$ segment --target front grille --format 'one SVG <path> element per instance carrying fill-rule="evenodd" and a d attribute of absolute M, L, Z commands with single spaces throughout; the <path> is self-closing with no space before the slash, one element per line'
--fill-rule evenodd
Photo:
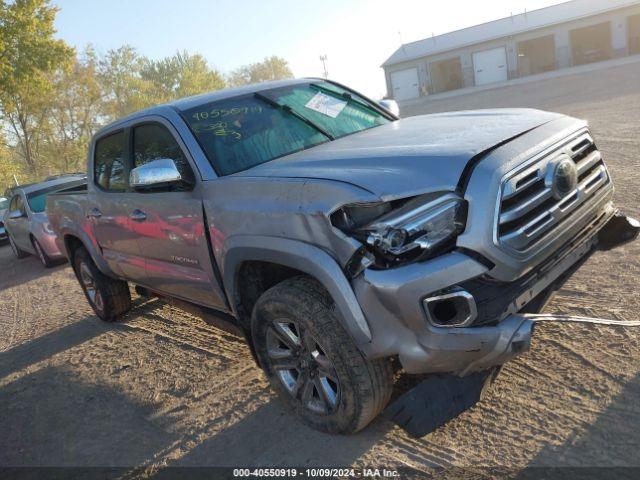
<path fill-rule="evenodd" d="M 610 183 L 609 176 L 601 155 L 589 133 L 585 132 L 557 150 L 507 178 L 502 184 L 497 231 L 497 237 L 500 244 L 519 252 L 526 252 L 533 249 L 559 227 L 574 213 L 596 196 L 598 192 Z M 559 160 L 571 157 L 576 166 L 578 176 L 577 187 L 561 198 L 554 194 L 552 186 L 552 171 Z"/>

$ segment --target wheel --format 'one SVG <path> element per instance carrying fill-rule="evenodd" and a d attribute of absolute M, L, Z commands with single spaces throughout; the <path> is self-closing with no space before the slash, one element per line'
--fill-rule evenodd
<path fill-rule="evenodd" d="M 11 235 L 8 235 L 9 240 L 11 248 L 15 256 L 19 259 L 26 258 L 29 254 L 29 253 L 22 250 L 16 245 Z"/>
<path fill-rule="evenodd" d="M 33 245 L 38 257 L 45 268 L 50 268 L 53 266 L 53 262 L 42 248 L 37 239 L 32 238 Z"/>
<path fill-rule="evenodd" d="M 346 434 L 355 432 L 363 428 L 374 419 L 387 404 L 391 395 L 393 383 L 393 374 L 389 359 L 367 360 L 358 349 L 336 317 L 334 301 L 317 281 L 307 277 L 301 276 L 286 280 L 266 291 L 257 301 L 253 311 L 251 329 L 256 354 L 273 388 L 289 409 L 299 416 L 304 423 L 324 432 Z"/>
<path fill-rule="evenodd" d="M 81 247 L 75 251 L 73 259 L 74 270 L 81 286 L 89 303 L 98 317 L 105 321 L 112 322 L 131 309 L 131 297 L 127 282 L 110 278 L 102 273 L 97 267 L 89 254 L 85 248 Z"/>

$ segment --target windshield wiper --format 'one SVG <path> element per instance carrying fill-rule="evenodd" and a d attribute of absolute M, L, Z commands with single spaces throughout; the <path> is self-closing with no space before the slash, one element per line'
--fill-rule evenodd
<path fill-rule="evenodd" d="M 361 101 L 354 98 L 352 94 L 348 92 L 338 92 L 331 89 L 315 83 L 311 83 L 310 86 L 319 90 L 327 93 L 339 98 L 349 101 L 358 105 L 368 110 L 380 115 L 383 113 L 378 109 L 376 107 Z"/>
<path fill-rule="evenodd" d="M 284 111 L 289 113 L 305 123 L 332 141 L 336 138 L 324 129 L 302 115 L 296 111 L 286 104 L 282 104 L 274 100 L 263 94 L 257 92 L 253 95 L 260 100 L 276 108 Z"/>

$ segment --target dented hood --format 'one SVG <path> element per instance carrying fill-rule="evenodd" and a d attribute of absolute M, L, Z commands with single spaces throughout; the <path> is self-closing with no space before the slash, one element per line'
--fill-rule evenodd
<path fill-rule="evenodd" d="M 557 118 L 562 115 L 531 109 L 496 109 L 485 110 L 452 112 L 411 117 L 344 137 L 306 150 L 277 159 L 236 174 L 240 176 L 290 177 L 334 180 L 357 185 L 384 199 L 426 191 L 451 190 L 455 188 L 467 163 L 475 156 L 503 142 Z"/>

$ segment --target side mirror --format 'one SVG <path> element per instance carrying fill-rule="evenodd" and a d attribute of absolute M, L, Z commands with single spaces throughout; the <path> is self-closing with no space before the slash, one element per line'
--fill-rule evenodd
<path fill-rule="evenodd" d="M 157 159 L 131 170 L 129 179 L 131 187 L 139 189 L 165 187 L 171 186 L 171 185 L 182 181 L 181 175 L 172 159 Z"/>
<path fill-rule="evenodd" d="M 26 217 L 26 214 L 23 212 L 19 210 L 11 210 L 8 215 L 8 219 L 15 220 L 25 217 Z"/>
<path fill-rule="evenodd" d="M 385 109 L 389 111 L 395 115 L 399 117 L 400 113 L 399 107 L 396 101 L 391 99 L 384 99 L 378 102 Z"/>

